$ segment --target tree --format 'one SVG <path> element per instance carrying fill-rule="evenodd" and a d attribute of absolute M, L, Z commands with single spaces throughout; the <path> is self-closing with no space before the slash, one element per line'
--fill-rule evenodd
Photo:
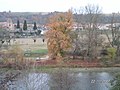
<path fill-rule="evenodd" d="M 98 47 L 101 43 L 103 38 L 101 37 L 99 31 L 98 33 L 98 29 L 99 23 L 98 23 L 100 19 L 99 17 L 101 13 L 101 8 L 100 10 L 99 6 L 92 5 L 88 5 L 83 8 L 80 9 L 83 9 L 78 11 L 80 12 L 75 11 L 75 12 L 80 14 L 76 15 L 75 19 L 76 17 L 76 20 L 77 24 L 76 24 L 78 28 L 75 31 L 75 36 L 76 36 L 73 41 L 73 47 L 74 45 L 73 50 L 74 48 L 73 52 L 74 50 L 73 54 L 78 53 L 76 54 L 81 54 L 81 57 L 82 55 L 84 60 L 84 57 L 89 57 L 90 60 L 91 58 L 91 60 L 96 58 L 97 56 Z M 80 30 L 80 28 L 78 27 L 82 26 L 84 30 L 85 31 Z"/>
<path fill-rule="evenodd" d="M 17 20 L 17 24 L 16 28 L 19 29 L 20 29 L 20 24 L 19 20 Z"/>
<path fill-rule="evenodd" d="M 99 40 L 100 38 L 99 39 L 98 26 L 99 26 L 98 21 L 100 20 L 99 17 L 101 12 L 101 8 L 100 10 L 99 6 L 92 5 L 89 5 L 85 6 L 85 9 L 86 21 L 85 21 L 87 26 L 86 31 L 87 29 L 86 35 L 87 33 L 86 37 L 87 41 L 87 52 L 89 53 L 87 53 L 89 57 L 89 59 L 93 59 L 97 57 L 97 49 L 101 40 Z"/>
<path fill-rule="evenodd" d="M 116 58 L 113 60 L 120 61 L 119 57 L 120 59 L 120 36 L 119 25 L 117 25 L 117 21 L 118 17 L 117 19 L 117 13 L 112 13 L 111 22 L 111 27 L 109 31 L 110 33 L 105 32 L 109 43 L 112 48 L 117 49 L 116 54 Z"/>
<path fill-rule="evenodd" d="M 51 30 L 48 30 L 46 34 L 46 38 L 48 39 L 47 41 L 48 51 L 51 56 L 51 58 L 56 58 L 54 59 L 58 60 L 58 58 L 63 57 L 64 55 L 64 51 L 70 48 L 71 46 L 71 41 L 70 36 L 69 34 L 72 28 L 72 13 L 73 12 L 69 11 L 68 12 L 56 14 L 56 15 L 50 18 L 50 22 L 48 26 L 50 29 Z M 60 60 L 62 59 L 59 59 L 59 61 Z"/>
<path fill-rule="evenodd" d="M 37 30 L 37 26 L 35 21 L 34 23 L 33 30 Z"/>
<path fill-rule="evenodd" d="M 78 17 L 78 21 L 80 22 L 77 23 L 83 24 L 82 25 L 86 33 L 85 32 L 84 36 L 80 34 L 79 36 L 81 48 L 87 49 L 86 50 L 86 52 L 84 56 L 88 56 L 90 60 L 92 60 L 96 58 L 97 56 L 97 49 L 101 40 L 100 41 L 101 37 L 100 39 L 100 34 L 97 29 L 98 29 L 99 23 L 98 23 L 100 19 L 101 18 L 99 18 L 101 14 L 101 10 L 99 6 L 94 6 L 96 5 L 87 4 L 89 5 L 85 6 L 85 8 L 82 8 L 82 13 L 79 15 L 81 16 L 79 19 Z M 82 16 L 82 20 L 82 21 L 80 21 L 79 20 L 81 20 L 81 19 Z"/>
<path fill-rule="evenodd" d="M 23 30 L 27 30 L 27 21 L 25 20 L 24 19 Z"/>
<path fill-rule="evenodd" d="M 41 30 L 38 30 L 37 33 L 39 36 L 41 34 Z"/>

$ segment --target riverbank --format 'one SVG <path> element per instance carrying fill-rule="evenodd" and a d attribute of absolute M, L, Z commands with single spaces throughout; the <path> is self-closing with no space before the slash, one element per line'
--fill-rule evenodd
<path fill-rule="evenodd" d="M 31 71 L 34 70 L 38 72 L 40 71 L 41 73 L 41 71 L 44 72 L 53 72 L 59 70 L 59 69 L 64 70 L 70 71 L 73 72 L 77 72 L 75 73 L 80 72 L 118 72 L 119 73 L 120 72 L 120 68 L 118 67 L 106 67 L 98 68 L 100 67 L 88 68 L 78 68 L 64 67 L 59 67 L 55 68 L 49 67 L 39 67 L 31 69 Z"/>
<path fill-rule="evenodd" d="M 99 72 L 97 73 L 102 72 L 107 72 L 114 73 L 115 72 L 120 73 L 120 68 L 116 67 L 100 68 L 62 68 L 64 67 L 60 68 L 61 67 L 57 68 L 53 68 L 43 67 L 39 67 L 35 69 L 30 69 L 30 72 L 33 72 L 40 73 L 38 72 L 42 73 L 40 72 L 45 73 L 50 73 L 61 72 L 59 71 L 63 72 L 61 71 L 72 73 L 78 73 L 83 72 L 81 73 L 93 72 L 97 72 L 95 73 Z"/>
<path fill-rule="evenodd" d="M 39 61 L 33 61 L 29 60 L 27 64 L 25 63 L 16 63 L 18 64 L 14 63 L 10 63 L 2 64 L 4 63 L 0 64 L 0 68 L 10 68 L 17 69 L 15 68 L 20 69 L 22 69 L 34 67 L 39 68 L 83 68 L 84 70 L 84 68 L 88 70 L 94 68 L 92 69 L 98 68 L 102 69 L 103 68 L 119 68 L 120 66 L 120 64 L 117 64 L 105 65 L 101 63 L 96 61 L 97 62 L 93 62 L 79 61 L 69 61 L 61 63 L 58 63 L 54 60 Z"/>
<path fill-rule="evenodd" d="M 100 61 L 92 61 L 90 62 L 86 60 L 72 60 L 64 61 L 60 63 L 58 63 L 54 60 L 45 60 L 41 61 L 43 60 L 37 60 L 39 61 L 35 61 L 34 64 L 39 67 L 39 66 L 48 67 L 57 68 L 58 67 L 62 67 L 77 68 L 100 68 L 115 67 L 120 67 L 120 64 L 106 63 L 104 63 Z"/>
<path fill-rule="evenodd" d="M 29 70 L 38 70 L 39 72 L 39 70 L 43 71 L 50 70 L 56 70 L 62 68 L 63 69 L 67 69 L 75 71 L 120 71 L 120 68 L 118 67 L 88 67 L 90 68 L 84 67 L 75 67 L 77 68 L 69 67 L 62 67 L 58 66 L 60 67 L 56 67 L 42 66 L 39 66 L 35 67 L 26 68 Z M 16 70 L 13 68 L 0 68 L 2 70 Z"/>

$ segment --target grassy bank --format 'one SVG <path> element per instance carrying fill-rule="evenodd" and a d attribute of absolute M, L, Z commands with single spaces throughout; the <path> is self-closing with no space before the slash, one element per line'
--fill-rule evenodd
<path fill-rule="evenodd" d="M 77 72 L 75 73 L 80 72 L 117 72 L 115 71 L 120 72 L 120 68 L 118 67 L 108 67 L 96 68 L 98 67 L 90 68 L 75 68 L 69 67 L 71 68 L 67 67 L 58 67 L 52 68 L 54 67 L 41 66 L 43 67 L 38 67 L 34 69 L 39 72 L 39 71 L 48 72 L 56 72 L 54 71 L 58 70 L 62 68 L 64 70 L 69 70 L 73 72 Z"/>
<path fill-rule="evenodd" d="M 31 68 L 22 70 L 23 71 L 27 71 L 25 70 L 32 72 L 32 71 L 39 72 L 43 72 L 50 73 L 55 72 L 59 70 L 64 70 L 77 73 L 82 72 L 112 72 L 110 73 L 115 72 L 120 72 L 120 68 L 118 67 L 112 67 L 104 68 L 106 67 L 100 68 L 75 68 L 69 67 L 71 68 L 65 67 L 56 67 L 52 68 L 54 67 L 40 66 L 42 67 L 38 66 L 40 67 Z M 0 71 L 15 71 L 15 69 L 11 68 L 13 69 L 9 68 L 0 68 Z"/>

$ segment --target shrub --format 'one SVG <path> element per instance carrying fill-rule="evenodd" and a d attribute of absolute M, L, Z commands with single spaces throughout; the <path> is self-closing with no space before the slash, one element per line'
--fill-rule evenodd
<path fill-rule="evenodd" d="M 111 66 L 114 62 L 112 61 L 115 59 L 116 55 L 116 49 L 111 47 L 112 48 L 108 48 L 104 50 L 105 51 L 101 53 L 103 54 L 104 52 L 104 56 L 101 57 L 102 64 L 107 66 Z"/>
<path fill-rule="evenodd" d="M 107 48 L 108 56 L 111 60 L 114 60 L 116 56 L 116 49 L 114 48 Z"/>

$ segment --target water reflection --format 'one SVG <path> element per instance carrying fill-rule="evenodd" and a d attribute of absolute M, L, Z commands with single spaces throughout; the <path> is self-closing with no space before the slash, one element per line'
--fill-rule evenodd
<path fill-rule="evenodd" d="M 50 83 L 49 81 L 50 85 L 50 90 L 74 90 L 75 86 L 75 85 L 78 81 L 74 73 L 70 72 L 69 69 L 62 69 L 62 68 L 58 70 L 57 71 L 50 75 Z"/>
<path fill-rule="evenodd" d="M 120 90 L 120 75 L 115 77 L 113 73 L 107 72 L 80 72 L 74 73 L 68 69 L 59 69 L 56 71 L 51 73 L 35 72 L 24 72 L 14 81 L 12 85 L 10 85 L 8 90 Z M 111 86 L 111 80 L 113 80 L 113 84 Z M 119 85 L 119 89 L 114 88 L 117 87 L 118 87 Z"/>
<path fill-rule="evenodd" d="M 112 75 L 111 77 L 110 72 L 109 74 L 104 72 L 99 72 L 101 73 L 97 72 L 98 73 L 94 72 L 89 72 L 85 73 L 82 73 L 81 75 L 81 73 L 76 76 L 79 78 L 79 82 L 77 86 L 78 86 L 79 90 L 109 90 L 110 84 L 110 80 L 112 79 Z"/>
<path fill-rule="evenodd" d="M 13 86 L 12 84 L 11 87 L 8 89 L 11 90 L 50 90 L 48 84 L 49 79 L 49 75 L 45 73 L 24 73 L 21 75 L 20 76 L 17 80 L 18 81 L 14 82 Z"/>

